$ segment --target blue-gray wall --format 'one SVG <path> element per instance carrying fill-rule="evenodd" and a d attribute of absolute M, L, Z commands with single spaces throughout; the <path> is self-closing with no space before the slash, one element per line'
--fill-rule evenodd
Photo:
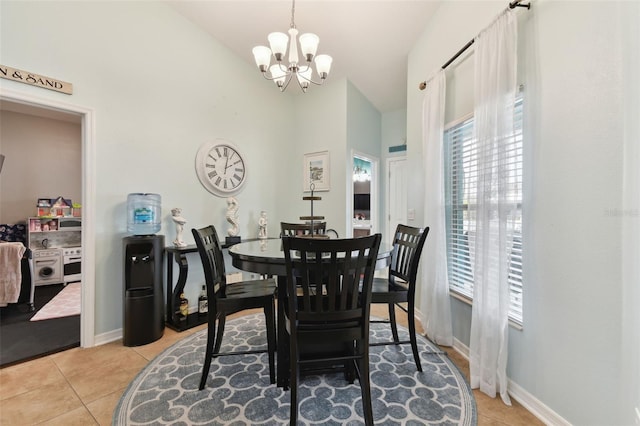
<path fill-rule="evenodd" d="M 96 198 L 95 237 L 95 335 L 110 334 L 122 327 L 122 239 L 126 234 L 126 198 L 130 192 L 155 192 L 161 194 L 164 219 L 161 232 L 169 245 L 175 236 L 175 227 L 170 218 L 170 208 L 181 207 L 187 222 L 184 240 L 192 244 L 190 228 L 214 224 L 222 238 L 227 234 L 226 200 L 210 194 L 199 183 L 194 170 L 195 154 L 202 144 L 218 137 L 234 142 L 245 156 L 248 164 L 248 182 L 239 196 L 240 235 L 245 238 L 256 238 L 259 213 L 265 209 L 269 219 L 268 234 L 278 236 L 280 220 L 298 220 L 299 216 L 309 214 L 309 203 L 302 200 L 303 153 L 329 150 L 331 158 L 331 191 L 324 193 L 316 208 L 344 236 L 347 126 L 347 98 L 355 94 L 346 80 L 330 80 L 321 88 L 314 87 L 305 95 L 283 94 L 262 78 L 253 65 L 240 59 L 210 36 L 161 2 L 120 1 L 116 2 L 26 2 L 2 1 L 1 6 L 0 63 L 73 83 L 74 93 L 70 96 L 6 80 L 0 80 L 0 88 L 92 109 L 95 113 Z M 203 278 L 198 268 L 191 268 L 186 296 L 195 301 Z M 379 128 L 379 118 L 370 127 Z"/>
<path fill-rule="evenodd" d="M 638 119 L 638 38 L 639 8 L 637 2 L 601 2 L 533 1 L 531 11 L 519 10 L 520 82 L 524 84 L 525 122 L 524 276 L 524 329 L 510 329 L 508 374 L 513 384 L 574 425 L 634 424 L 634 407 L 640 407 L 638 390 L 639 340 L 638 314 L 631 314 L 631 303 L 638 304 L 638 270 L 636 266 L 639 249 L 638 228 Z M 415 87 L 483 29 L 507 6 L 504 2 L 444 2 L 409 55 L 407 122 L 410 158 L 421 158 L 421 114 L 423 93 Z M 448 69 L 447 116 L 451 121 L 473 110 L 473 56 L 466 55 Z M 452 299 L 455 337 L 464 345 L 469 345 L 470 305 Z M 416 211 L 423 212 L 421 199 L 409 197 Z M 420 173 L 419 161 L 411 163 L 414 175 Z M 637 234 L 626 237 L 625 228 Z M 635 302 L 628 302 L 627 295 L 635 296 Z M 625 252 L 637 255 L 633 261 Z"/>
<path fill-rule="evenodd" d="M 72 97 L 0 79 L 0 88 L 91 108 L 95 110 L 96 189 L 95 334 L 109 333 L 122 327 L 122 237 L 126 234 L 125 203 L 128 192 L 161 192 L 166 216 L 161 233 L 172 239 L 174 230 L 168 217 L 171 207 L 182 207 L 188 228 L 213 223 L 224 234 L 226 201 L 210 194 L 196 181 L 194 155 L 201 144 L 217 137 L 231 140 L 243 151 L 249 164 L 249 182 L 239 197 L 241 236 L 255 236 L 259 211 L 268 211 L 270 235 L 278 235 L 278 222 L 306 213 L 309 205 L 301 200 L 303 153 L 328 150 L 331 156 L 331 191 L 324 193 L 317 209 L 344 235 L 348 151 L 360 137 L 360 130 L 378 128 L 381 160 L 399 133 L 398 124 L 406 113 L 410 181 L 419 182 L 421 150 L 421 95 L 416 86 L 489 23 L 506 6 L 504 2 L 444 2 L 409 55 L 407 110 L 378 115 L 347 80 L 335 80 L 302 96 L 284 96 L 260 77 L 253 66 L 232 55 L 225 47 L 160 2 L 28 2 L 0 1 L 0 63 L 74 83 Z M 640 322 L 638 311 L 638 162 L 638 82 L 638 2 L 577 2 L 534 1 L 532 11 L 521 11 L 522 80 L 525 84 L 527 149 L 524 329 L 511 329 L 509 375 L 515 384 L 572 424 L 633 424 L 633 406 L 640 407 L 638 378 Z M 470 111 L 469 59 L 453 67 L 447 96 L 449 120 Z M 470 307 L 452 300 L 455 338 L 468 345 Z M 418 221 L 422 214 L 421 190 L 413 185 L 408 197 Z"/>

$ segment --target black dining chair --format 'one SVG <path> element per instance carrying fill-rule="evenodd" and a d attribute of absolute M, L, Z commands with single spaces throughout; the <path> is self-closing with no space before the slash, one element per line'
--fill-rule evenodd
<path fill-rule="evenodd" d="M 312 228 L 311 223 L 295 223 L 281 222 L 281 236 L 302 236 L 309 235 L 313 233 L 314 235 L 321 234 L 325 234 L 326 230 L 326 222 L 313 222 L 313 231 Z"/>
<path fill-rule="evenodd" d="M 300 374 L 316 374 L 330 372 L 344 372 L 349 382 L 359 379 L 361 390 L 365 423 L 373 426 L 373 417 L 369 371 L 369 325 L 371 288 L 381 237 L 380 233 L 367 237 L 352 239 L 322 239 L 283 237 L 286 272 L 287 307 L 284 317 L 287 343 L 289 347 L 290 425 L 296 425 L 298 410 L 298 387 Z"/>
<path fill-rule="evenodd" d="M 422 371 L 417 345 L 415 318 L 415 293 L 418 267 L 423 247 L 429 231 L 428 227 L 423 229 L 399 224 L 395 231 L 388 278 L 374 278 L 371 299 L 371 304 L 388 304 L 389 320 L 371 320 L 372 323 L 389 323 L 392 331 L 393 340 L 384 342 L 371 342 L 370 346 L 411 344 L 414 360 L 418 371 Z M 409 340 L 400 341 L 397 328 L 395 309 L 396 305 L 407 314 L 409 333 Z"/>
<path fill-rule="evenodd" d="M 222 249 L 215 229 L 212 225 L 199 229 L 191 229 L 194 237 L 202 263 L 205 277 L 208 302 L 208 317 L 207 340 L 205 358 L 199 388 L 204 389 L 207 380 L 212 358 L 227 355 L 236 355 L 262 353 L 267 352 L 269 361 L 270 383 L 275 384 L 275 362 L 276 340 L 275 305 L 275 296 L 277 285 L 273 279 L 267 279 L 226 283 L 224 260 Z M 261 349 L 220 353 L 227 315 L 253 308 L 262 308 L 265 316 L 267 337 L 267 350 Z"/>

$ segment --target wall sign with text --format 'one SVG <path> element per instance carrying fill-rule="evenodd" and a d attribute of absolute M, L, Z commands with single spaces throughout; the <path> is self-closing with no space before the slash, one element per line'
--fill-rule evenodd
<path fill-rule="evenodd" d="M 71 83 L 66 82 L 15 68 L 9 67 L 4 65 L 0 65 L 0 78 L 16 81 L 35 86 L 64 93 L 70 95 L 72 94 L 73 87 Z"/>

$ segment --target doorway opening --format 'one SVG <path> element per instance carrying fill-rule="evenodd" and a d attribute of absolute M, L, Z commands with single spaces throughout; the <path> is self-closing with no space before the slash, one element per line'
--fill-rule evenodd
<path fill-rule="evenodd" d="M 95 124 L 94 111 L 91 109 L 35 96 L 25 93 L 0 88 L 0 100 L 2 104 L 14 106 L 50 117 L 58 115 L 75 116 L 80 118 L 81 127 L 82 173 L 82 234 L 81 238 L 82 254 L 82 275 L 80 335 L 80 346 L 85 347 L 95 346 L 95 323 L 94 319 L 95 287 L 95 149 Z"/>
<path fill-rule="evenodd" d="M 352 181 L 350 198 L 351 204 L 350 215 L 348 223 L 349 234 L 354 237 L 359 237 L 373 234 L 378 232 L 378 159 L 363 153 L 353 151 L 351 161 Z"/>

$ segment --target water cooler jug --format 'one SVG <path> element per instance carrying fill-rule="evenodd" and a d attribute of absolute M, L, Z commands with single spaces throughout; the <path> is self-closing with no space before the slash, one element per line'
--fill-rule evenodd
<path fill-rule="evenodd" d="M 161 225 L 161 195 L 153 193 L 129 193 L 127 199 L 127 229 L 129 233 L 136 235 L 150 235 L 155 234 L 160 231 Z"/>
<path fill-rule="evenodd" d="M 123 342 L 125 346 L 137 346 L 147 344 L 162 338 L 164 330 L 163 265 L 164 235 L 134 235 L 123 238 L 124 264 L 124 313 Z"/>

